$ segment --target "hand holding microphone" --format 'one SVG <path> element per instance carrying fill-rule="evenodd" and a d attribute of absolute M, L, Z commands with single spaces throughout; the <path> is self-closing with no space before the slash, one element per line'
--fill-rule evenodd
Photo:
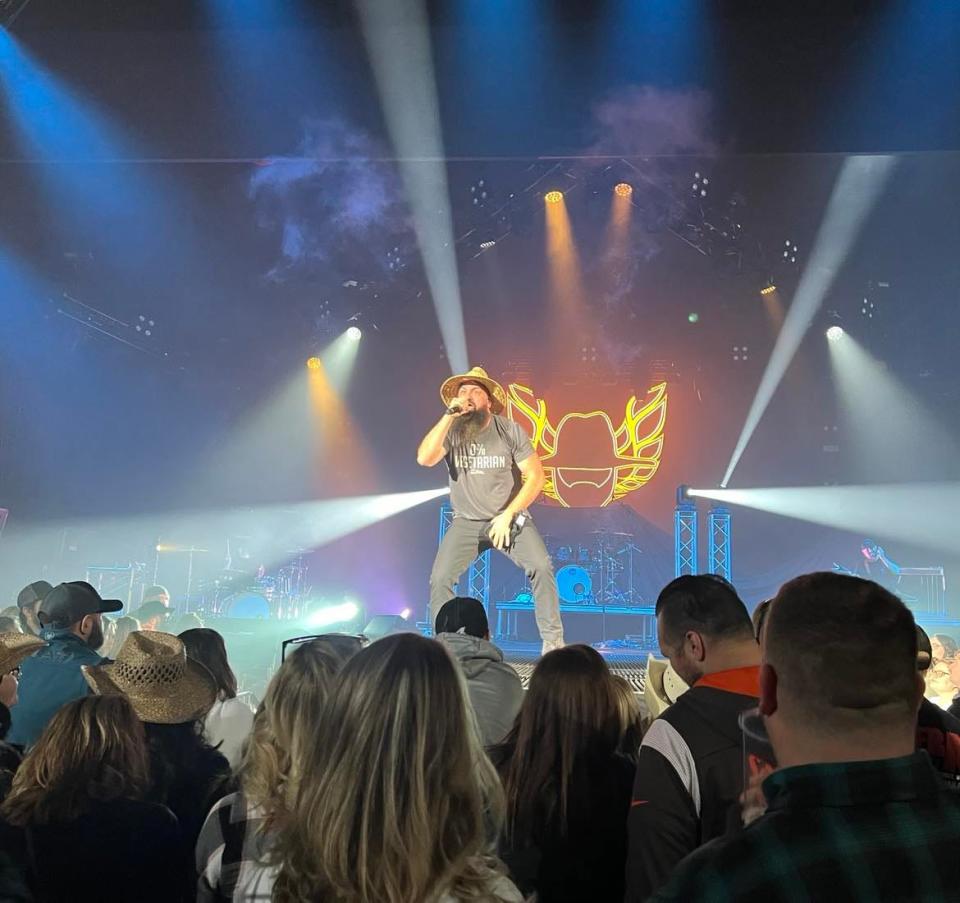
<path fill-rule="evenodd" d="M 465 412 L 458 401 L 454 401 L 447 407 L 445 412 L 448 416 L 457 417 L 462 416 Z"/>

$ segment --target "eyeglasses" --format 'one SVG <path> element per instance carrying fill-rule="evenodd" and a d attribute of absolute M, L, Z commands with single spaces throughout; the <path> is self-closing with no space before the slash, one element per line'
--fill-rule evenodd
<path fill-rule="evenodd" d="M 283 641 L 281 648 L 281 662 L 284 661 L 290 646 L 298 647 L 303 644 L 309 643 L 318 640 L 323 640 L 351 655 L 365 646 L 368 641 L 364 635 L 357 635 L 330 633 L 331 634 L 309 635 L 291 638 Z"/>

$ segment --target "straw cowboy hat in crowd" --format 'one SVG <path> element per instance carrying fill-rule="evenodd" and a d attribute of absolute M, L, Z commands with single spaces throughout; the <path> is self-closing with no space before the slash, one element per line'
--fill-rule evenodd
<path fill-rule="evenodd" d="M 16 632 L 5 632 L 0 634 L 0 678 L 19 667 L 22 661 L 48 644 L 33 635 Z"/>
<path fill-rule="evenodd" d="M 92 690 L 101 695 L 122 694 L 128 698 L 141 721 L 162 724 L 175 724 L 194 720 L 206 714 L 216 699 L 217 688 L 213 677 L 205 666 L 187 657 L 183 642 L 174 635 L 156 631 L 134 631 L 128 636 L 113 662 L 81 668 Z"/>
<path fill-rule="evenodd" d="M 465 383 L 473 383 L 483 386 L 491 397 L 491 409 L 494 414 L 501 414 L 507 407 L 507 396 L 502 386 L 494 380 L 489 377 L 484 369 L 480 367 L 473 367 L 469 372 L 452 376 L 443 382 L 440 392 L 444 406 L 449 407 L 456 397 L 461 385 Z"/>

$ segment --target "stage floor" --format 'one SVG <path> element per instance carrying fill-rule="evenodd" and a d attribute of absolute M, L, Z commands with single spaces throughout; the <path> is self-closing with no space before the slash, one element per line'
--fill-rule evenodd
<path fill-rule="evenodd" d="M 648 649 L 618 647 L 611 642 L 606 648 L 596 643 L 594 647 L 606 660 L 612 672 L 626 679 L 637 693 L 643 693 L 645 682 L 645 668 L 648 656 Z M 525 690 L 526 689 L 537 661 L 540 657 L 541 647 L 539 643 L 505 642 L 495 644 L 504 652 L 504 660 L 518 672 Z"/>

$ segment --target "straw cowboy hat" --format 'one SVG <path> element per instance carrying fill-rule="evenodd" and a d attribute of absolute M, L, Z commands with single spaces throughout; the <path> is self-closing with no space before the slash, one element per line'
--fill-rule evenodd
<path fill-rule="evenodd" d="M 491 400 L 491 408 L 494 414 L 502 413 L 507 405 L 507 396 L 502 386 L 494 380 L 489 377 L 484 369 L 480 367 L 473 367 L 469 372 L 452 376 L 443 382 L 440 391 L 441 397 L 445 406 L 449 407 L 456 397 L 460 387 L 464 383 L 475 383 L 484 387 L 490 396 Z"/>
<path fill-rule="evenodd" d="M 82 670 L 89 685 L 99 695 L 126 695 L 141 721 L 150 723 L 173 724 L 194 720 L 206 714 L 214 703 L 217 691 L 214 679 L 205 666 L 187 657 L 183 642 L 171 634 L 155 631 L 134 631 L 127 637 L 114 662 L 93 666 L 84 666 Z"/>
<path fill-rule="evenodd" d="M 0 677 L 4 676 L 19 666 L 22 661 L 48 644 L 32 635 L 15 632 L 0 633 Z"/>
<path fill-rule="evenodd" d="M 644 696 L 651 719 L 655 719 L 679 698 L 689 687 L 679 676 L 668 661 L 660 660 L 649 654 L 647 663 Z"/>

